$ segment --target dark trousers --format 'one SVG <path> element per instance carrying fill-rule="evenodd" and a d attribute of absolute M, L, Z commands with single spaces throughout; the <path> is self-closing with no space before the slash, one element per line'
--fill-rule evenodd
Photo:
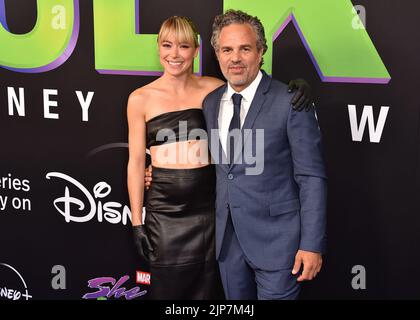
<path fill-rule="evenodd" d="M 231 300 L 292 300 L 297 299 L 300 291 L 300 284 L 296 281 L 297 276 L 292 275 L 293 264 L 287 269 L 272 271 L 263 270 L 256 267 L 245 255 L 237 238 L 231 218 L 230 213 L 228 219 L 219 260 L 219 266 L 226 299 Z"/>

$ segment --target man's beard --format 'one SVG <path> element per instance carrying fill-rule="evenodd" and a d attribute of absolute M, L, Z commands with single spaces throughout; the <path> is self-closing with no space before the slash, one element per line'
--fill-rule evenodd
<path fill-rule="evenodd" d="M 227 81 L 232 85 L 237 86 L 241 86 L 247 83 L 247 74 L 244 74 L 240 75 L 240 78 L 237 78 L 238 76 L 231 75 L 227 74 L 228 75 L 224 75 Z"/>

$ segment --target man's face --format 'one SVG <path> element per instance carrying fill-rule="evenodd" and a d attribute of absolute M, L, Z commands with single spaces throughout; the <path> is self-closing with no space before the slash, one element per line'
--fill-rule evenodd
<path fill-rule="evenodd" d="M 260 64 L 262 57 L 262 50 L 257 50 L 257 36 L 251 25 L 247 24 L 232 24 L 223 28 L 220 33 L 218 47 L 216 53 L 222 73 L 235 91 L 239 92 L 249 86 L 256 77 L 260 69 Z"/>

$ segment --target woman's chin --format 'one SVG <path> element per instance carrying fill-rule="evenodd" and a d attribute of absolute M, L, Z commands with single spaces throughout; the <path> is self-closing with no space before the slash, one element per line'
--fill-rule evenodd
<path fill-rule="evenodd" d="M 193 73 L 192 72 L 192 70 L 186 69 L 182 69 L 166 68 L 165 71 L 166 74 L 173 76 L 180 76 Z"/>

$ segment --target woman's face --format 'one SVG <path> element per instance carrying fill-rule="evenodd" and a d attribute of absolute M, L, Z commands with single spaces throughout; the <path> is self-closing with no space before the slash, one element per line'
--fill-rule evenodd
<path fill-rule="evenodd" d="M 165 72 L 175 76 L 180 75 L 186 73 L 192 73 L 192 66 L 194 59 L 198 53 L 198 48 L 195 47 L 194 44 L 186 42 L 179 42 L 178 38 L 173 34 L 169 34 L 166 38 L 159 41 L 159 49 L 160 63 L 164 68 Z"/>

